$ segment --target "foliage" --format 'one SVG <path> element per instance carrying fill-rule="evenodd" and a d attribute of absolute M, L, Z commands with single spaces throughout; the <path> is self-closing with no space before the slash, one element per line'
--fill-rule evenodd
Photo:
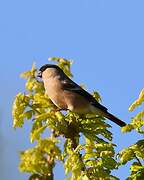
<path fill-rule="evenodd" d="M 144 141 L 143 139 L 136 142 L 136 143 L 132 145 L 127 148 L 123 149 L 119 154 L 120 160 L 120 165 L 125 165 L 128 161 L 132 161 L 132 164 L 130 168 L 131 173 L 129 177 L 126 179 L 131 180 L 144 179 L 144 163 L 143 165 L 144 157 Z M 125 132 L 129 132 L 133 130 L 136 130 L 138 133 L 143 134 L 144 134 L 143 126 L 144 124 L 144 110 L 141 111 L 133 117 L 131 123 L 122 128 L 122 131 Z M 140 94 L 138 98 L 129 108 L 130 111 L 132 111 L 139 106 L 142 106 L 142 104 L 144 101 L 144 89 L 143 89 Z"/>
<path fill-rule="evenodd" d="M 27 80 L 25 87 L 26 91 L 25 93 L 18 93 L 14 99 L 12 111 L 13 119 L 13 128 L 22 128 L 25 121 L 30 120 L 32 125 L 31 131 L 29 136 L 30 142 L 36 144 L 34 147 L 21 152 L 20 157 L 20 163 L 19 168 L 21 172 L 32 173 L 30 179 L 53 179 L 53 169 L 56 162 L 61 161 L 64 165 L 65 173 L 67 177 L 67 180 L 93 180 L 118 179 L 111 174 L 112 170 L 117 168 L 117 163 L 114 158 L 115 154 L 114 148 L 115 146 L 112 142 L 112 133 L 108 130 L 111 126 L 105 122 L 105 119 L 96 115 L 80 115 L 71 112 L 63 113 L 65 112 L 56 111 L 56 107 L 45 93 L 43 82 L 36 77 L 38 72 L 34 64 L 31 70 L 20 75 Z M 50 58 L 50 60 L 57 62 L 58 66 L 60 66 L 69 77 L 73 77 L 70 71 L 70 66 L 72 62 L 62 58 Z M 94 96 L 98 101 L 101 99 L 98 93 L 94 91 Z M 134 164 L 140 172 L 141 170 L 139 164 Z M 121 153 L 121 159 L 122 159 L 126 151 Z M 136 155 L 140 157 L 140 152 Z"/>

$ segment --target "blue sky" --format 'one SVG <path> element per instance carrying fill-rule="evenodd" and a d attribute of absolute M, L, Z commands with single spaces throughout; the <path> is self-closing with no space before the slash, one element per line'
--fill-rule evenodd
<path fill-rule="evenodd" d="M 114 0 L 47 0 L 40 1 L 36 0 L 27 1 L 29 0 L 22 1 L 16 0 L 10 1 L 11 0 L 0 1 L 0 80 L 1 84 L 0 97 L 0 147 L 1 151 L 0 156 L 0 175 L 2 180 L 8 180 L 9 178 L 17 180 L 27 180 L 27 175 L 19 173 L 17 166 L 19 161 L 19 151 L 30 147 L 28 136 L 30 129 L 30 123 L 26 123 L 23 129 L 13 130 L 12 126 L 11 107 L 14 96 L 19 92 L 24 92 L 24 87 L 25 81 L 19 78 L 20 73 L 31 68 L 32 62 L 35 61 L 38 67 L 48 62 L 48 57 L 62 57 L 74 60 L 72 71 L 74 75 L 74 80 L 78 83 L 83 83 L 90 92 L 97 90 L 101 95 L 103 100 L 103 104 L 108 107 L 109 111 L 115 114 L 126 122 L 130 122 L 130 117 L 136 114 L 128 112 L 128 107 L 135 99 L 143 87 L 144 53 L 144 25 L 143 21 L 144 15 L 144 0 L 122 0 L 118 1 Z M 117 151 L 133 143 L 141 137 L 134 132 L 127 134 L 121 134 L 119 127 L 112 123 L 112 131 L 114 135 L 114 142 L 118 143 Z M 128 167 L 121 167 L 119 170 L 114 172 L 120 179 L 124 179 L 128 174 Z M 58 166 L 55 170 L 55 180 L 64 179 L 63 170 Z"/>

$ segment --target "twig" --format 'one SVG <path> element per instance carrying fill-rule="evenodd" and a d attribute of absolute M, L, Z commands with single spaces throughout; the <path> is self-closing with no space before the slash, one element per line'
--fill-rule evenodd
<path fill-rule="evenodd" d="M 41 114 L 38 110 L 31 105 L 29 104 L 27 104 L 30 108 L 39 114 Z"/>
<path fill-rule="evenodd" d="M 135 153 L 134 154 L 135 158 L 141 166 L 143 166 L 141 162 L 138 157 L 137 157 Z"/>

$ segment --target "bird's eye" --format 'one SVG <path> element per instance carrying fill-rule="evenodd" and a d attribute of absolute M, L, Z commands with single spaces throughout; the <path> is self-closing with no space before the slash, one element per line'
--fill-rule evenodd
<path fill-rule="evenodd" d="M 42 77 L 42 72 L 40 71 L 38 71 L 37 77 L 41 77 L 40 78 Z"/>

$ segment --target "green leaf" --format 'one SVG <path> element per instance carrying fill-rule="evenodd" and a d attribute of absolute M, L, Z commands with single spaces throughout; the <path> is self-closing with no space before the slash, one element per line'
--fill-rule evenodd
<path fill-rule="evenodd" d="M 121 129 L 123 133 L 132 131 L 135 127 L 133 126 L 135 125 L 129 124 L 123 127 L 121 128 L 123 129 Z"/>
<path fill-rule="evenodd" d="M 28 120 L 32 118 L 33 112 L 33 110 L 30 110 L 28 111 L 23 114 L 25 118 L 29 119 Z"/>
<path fill-rule="evenodd" d="M 132 172 L 136 172 L 142 170 L 140 169 L 144 169 L 144 167 L 136 164 L 133 164 L 133 166 L 132 164 L 130 169 Z"/>
<path fill-rule="evenodd" d="M 47 125 L 45 125 L 41 127 L 40 128 L 35 130 L 31 133 L 30 140 L 31 142 L 35 142 L 34 141 L 39 139 L 41 134 L 42 134 L 45 129 L 46 129 Z"/>

